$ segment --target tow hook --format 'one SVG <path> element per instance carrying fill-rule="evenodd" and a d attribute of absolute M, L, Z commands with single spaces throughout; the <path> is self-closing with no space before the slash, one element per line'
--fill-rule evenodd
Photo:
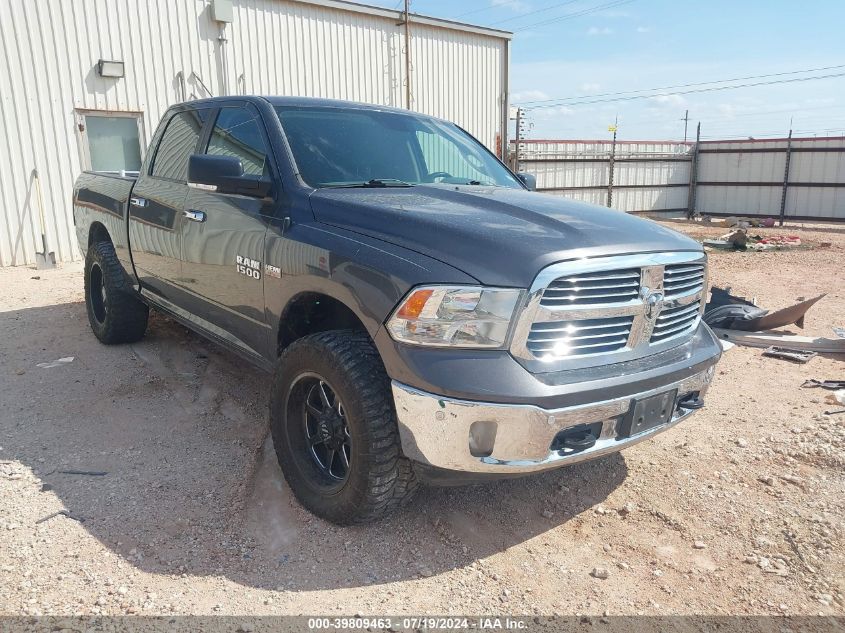
<path fill-rule="evenodd" d="M 585 424 L 563 430 L 557 434 L 552 442 L 550 449 L 554 451 L 558 451 L 567 453 L 583 451 L 593 447 L 596 443 L 601 432 L 602 423 L 597 423 L 593 424 Z"/>
<path fill-rule="evenodd" d="M 578 451 L 585 450 L 594 446 L 598 438 L 590 432 L 587 432 L 582 435 L 565 437 L 563 441 L 563 448 Z"/>
<path fill-rule="evenodd" d="M 700 397 L 698 392 L 692 392 L 681 399 L 678 403 L 678 407 L 681 408 L 691 410 L 697 410 L 704 407 L 704 401 Z"/>

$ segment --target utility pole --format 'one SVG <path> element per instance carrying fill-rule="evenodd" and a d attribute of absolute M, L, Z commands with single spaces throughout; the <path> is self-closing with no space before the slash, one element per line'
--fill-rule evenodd
<path fill-rule="evenodd" d="M 412 101 L 411 86 L 411 41 L 410 24 L 410 10 L 411 0 L 404 0 L 404 21 L 405 57 L 406 89 L 406 108 L 410 110 Z"/>
<path fill-rule="evenodd" d="M 518 173 L 520 167 L 519 165 L 521 133 L 523 111 L 521 107 L 517 107 L 516 113 L 515 136 L 514 166 L 513 172 Z"/>
<path fill-rule="evenodd" d="M 688 108 L 685 112 L 685 115 L 683 119 L 684 123 L 684 143 L 688 142 L 687 141 L 688 126 L 689 116 L 689 111 Z"/>
<path fill-rule="evenodd" d="M 793 132 L 791 119 L 790 124 L 790 128 L 785 151 L 785 165 L 782 189 L 779 220 L 779 225 L 783 227 L 785 216 L 785 210 L 788 187 L 790 166 L 792 150 L 792 138 Z"/>
<path fill-rule="evenodd" d="M 618 124 L 618 114 L 613 125 L 609 127 L 609 130 L 613 132 L 611 148 L 609 159 L 609 172 L 608 179 L 607 202 L 606 206 L 609 208 L 612 207 L 614 172 L 615 152 Z"/>
<path fill-rule="evenodd" d="M 691 160 L 687 210 L 687 218 L 692 219 L 695 213 L 698 173 L 699 152 L 701 124 L 697 123 L 696 140 Z"/>

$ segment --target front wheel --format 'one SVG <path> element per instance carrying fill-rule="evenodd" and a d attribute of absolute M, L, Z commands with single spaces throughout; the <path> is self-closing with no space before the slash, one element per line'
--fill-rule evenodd
<path fill-rule="evenodd" d="M 305 337 L 293 343 L 282 355 L 275 376 L 270 407 L 271 430 L 278 460 L 288 483 L 302 505 L 321 518 L 343 525 L 368 522 L 381 518 L 409 499 L 418 486 L 410 462 L 402 455 L 389 381 L 377 352 L 365 334 L 353 331 L 329 331 Z"/>

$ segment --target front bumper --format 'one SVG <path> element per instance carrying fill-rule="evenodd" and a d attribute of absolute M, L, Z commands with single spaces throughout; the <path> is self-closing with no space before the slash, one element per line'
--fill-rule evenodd
<path fill-rule="evenodd" d="M 411 460 L 437 470 L 508 475 L 536 472 L 594 458 L 626 448 L 672 427 L 690 415 L 696 409 L 683 407 L 688 395 L 703 397 L 713 376 L 717 355 L 706 369 L 674 382 L 669 379 L 658 387 L 616 398 L 561 408 L 548 409 L 526 404 L 508 404 L 472 401 L 443 397 L 413 388 L 393 380 L 392 385 L 403 452 Z M 662 425 L 628 437 L 620 437 L 623 423 L 635 400 L 677 389 L 676 405 L 668 421 Z M 589 425 L 598 432 L 593 446 L 579 450 L 555 448 L 556 437 L 566 430 Z"/>

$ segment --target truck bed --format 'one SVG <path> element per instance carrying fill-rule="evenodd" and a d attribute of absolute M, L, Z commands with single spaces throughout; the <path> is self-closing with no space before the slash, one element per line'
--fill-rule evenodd
<path fill-rule="evenodd" d="M 74 223 L 81 252 L 85 254 L 91 240 L 97 233 L 91 231 L 92 225 L 99 223 L 106 229 L 114 244 L 116 252 L 127 273 L 132 270 L 129 249 L 127 225 L 128 202 L 136 179 L 130 176 L 124 176 L 114 173 L 84 171 L 77 179 L 74 186 L 73 203 Z"/>

